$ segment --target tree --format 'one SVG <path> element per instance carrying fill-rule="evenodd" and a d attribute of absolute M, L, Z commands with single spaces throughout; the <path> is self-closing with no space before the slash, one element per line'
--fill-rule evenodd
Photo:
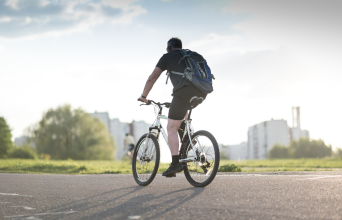
<path fill-rule="evenodd" d="M 0 117 L 0 158 L 4 158 L 7 157 L 8 151 L 13 147 L 13 143 L 11 140 L 12 136 L 11 131 L 6 121 L 3 117 Z"/>
<path fill-rule="evenodd" d="M 51 109 L 47 111 L 37 125 L 30 129 L 31 131 L 38 155 L 42 154 L 47 154 L 51 156 L 51 159 L 68 159 L 83 160 L 112 159 L 114 158 L 114 142 L 106 127 L 99 119 L 91 117 L 89 114 L 80 109 L 72 109 L 70 105 L 65 105 L 55 109 Z"/>
<path fill-rule="evenodd" d="M 18 147 L 15 147 L 10 150 L 8 154 L 8 158 L 13 158 L 30 159 L 37 159 L 37 156 L 34 150 L 30 145 L 26 144 L 26 145 Z"/>
<path fill-rule="evenodd" d="M 332 147 L 330 146 L 325 145 L 325 143 L 321 140 L 317 140 L 301 139 L 297 141 L 292 141 L 289 146 L 284 146 L 277 144 L 273 146 L 269 153 L 269 158 L 315 158 L 319 157 L 319 158 L 332 156 Z"/>
<path fill-rule="evenodd" d="M 296 141 L 292 141 L 290 145 L 290 150 L 292 153 L 292 157 L 295 158 L 315 158 L 319 157 L 319 158 L 332 156 L 332 147 L 330 146 L 325 145 L 324 141 L 320 140 L 313 140 L 305 139 L 301 138 L 300 140 Z"/>
<path fill-rule="evenodd" d="M 341 148 L 337 148 L 335 152 L 334 153 L 334 157 L 342 157 L 342 149 Z"/>
<path fill-rule="evenodd" d="M 274 158 L 289 158 L 291 156 L 289 151 L 289 147 L 278 144 L 275 144 L 269 152 L 269 153 L 268 157 L 273 159 Z"/>

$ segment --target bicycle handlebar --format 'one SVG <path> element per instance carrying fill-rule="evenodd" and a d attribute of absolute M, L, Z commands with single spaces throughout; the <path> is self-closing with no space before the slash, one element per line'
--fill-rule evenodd
<path fill-rule="evenodd" d="M 152 103 L 161 107 L 162 106 L 166 106 L 164 107 L 169 108 L 171 103 L 165 102 L 166 103 L 162 103 L 156 102 L 152 100 L 148 100 L 148 103 L 142 104 L 143 105 L 151 105 Z M 139 97 L 138 100 L 138 101 L 143 102 Z"/>

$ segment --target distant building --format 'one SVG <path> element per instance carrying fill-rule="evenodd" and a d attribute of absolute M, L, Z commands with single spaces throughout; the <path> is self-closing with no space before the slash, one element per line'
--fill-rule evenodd
<path fill-rule="evenodd" d="M 109 132 L 111 133 L 110 120 L 108 112 L 96 112 L 94 113 L 90 113 L 90 115 L 101 120 L 106 126 Z"/>
<path fill-rule="evenodd" d="M 124 149 L 124 139 L 127 133 L 131 134 L 134 138 L 136 143 L 139 140 L 142 135 L 148 132 L 148 129 L 151 125 L 143 121 L 133 121 L 132 123 L 120 122 L 120 120 L 116 118 L 111 120 L 110 119 L 108 112 L 96 112 L 94 113 L 90 113 L 91 116 L 98 118 L 105 124 L 109 132 L 113 138 L 115 142 L 117 147 L 116 156 L 116 160 L 121 160 L 122 157 L 127 153 L 127 149 Z"/>
<path fill-rule="evenodd" d="M 111 127 L 112 129 L 111 134 L 114 138 L 116 142 L 117 147 L 116 158 L 117 160 L 121 160 L 122 157 L 127 153 L 127 149 L 124 149 L 124 139 L 127 133 L 131 134 L 134 137 L 136 144 L 140 138 L 143 134 L 147 133 L 149 128 L 151 125 L 143 121 L 134 121 L 131 123 L 120 122 L 119 119 L 112 119 L 111 122 Z"/>
<path fill-rule="evenodd" d="M 245 142 L 243 142 L 237 145 L 228 145 L 228 156 L 230 160 L 243 160 L 247 158 L 247 143 Z"/>
<path fill-rule="evenodd" d="M 15 146 L 22 146 L 28 143 L 28 141 L 27 137 L 23 136 L 20 137 L 16 138 L 15 138 L 14 142 Z"/>
<path fill-rule="evenodd" d="M 268 153 L 275 144 L 279 144 L 283 145 L 288 146 L 290 138 L 288 124 L 287 126 L 287 121 L 283 120 L 275 120 L 271 119 L 273 120 L 263 122 L 250 127 L 248 131 L 248 145 L 247 149 L 248 159 L 266 159 L 268 154 Z"/>
<path fill-rule="evenodd" d="M 111 134 L 113 136 L 116 143 L 117 148 L 116 157 L 117 160 L 120 160 L 124 155 L 127 151 L 128 150 L 124 150 L 124 139 L 126 134 L 129 133 L 130 133 L 130 128 L 129 123 L 120 122 L 120 120 L 118 119 L 112 119 L 110 123 L 111 123 L 111 129 L 112 127 Z"/>
<path fill-rule="evenodd" d="M 151 127 L 151 124 L 147 124 L 146 122 L 142 121 L 134 121 L 130 124 L 131 132 L 131 133 L 135 140 L 137 142 L 143 134 L 145 134 L 149 131 L 149 127 Z"/>
<path fill-rule="evenodd" d="M 220 147 L 220 151 L 226 155 L 224 156 L 227 156 L 229 160 L 243 160 L 247 159 L 247 143 L 245 142 L 243 142 L 237 145 L 221 145 Z"/>
<path fill-rule="evenodd" d="M 301 130 L 300 123 L 300 107 L 293 107 L 292 110 L 293 120 L 293 124 L 292 128 L 288 126 L 287 121 L 283 120 L 273 120 L 263 122 L 250 127 L 248 131 L 247 156 L 248 159 L 266 159 L 269 152 L 275 144 L 280 144 L 285 146 L 289 146 L 290 142 L 294 140 L 298 140 L 301 138 L 309 138 L 309 131 L 305 130 Z"/>
<path fill-rule="evenodd" d="M 28 144 L 33 148 L 35 148 L 35 146 L 34 142 L 30 141 L 28 137 L 24 136 L 20 136 L 22 137 L 15 138 L 14 142 L 15 146 L 19 147 Z"/>
<path fill-rule="evenodd" d="M 301 138 L 305 138 L 309 139 L 310 138 L 309 133 L 309 131 L 305 130 L 301 130 L 300 115 L 300 107 L 293 107 L 292 110 L 293 124 L 291 129 L 290 127 L 290 138 L 291 142 L 293 140 L 295 141 L 300 139 Z"/>

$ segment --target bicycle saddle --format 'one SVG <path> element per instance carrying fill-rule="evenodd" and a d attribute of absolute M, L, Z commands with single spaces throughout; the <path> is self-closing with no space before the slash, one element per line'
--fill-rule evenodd
<path fill-rule="evenodd" d="M 203 102 L 204 98 L 203 97 L 199 97 L 195 96 L 191 98 L 190 101 L 191 108 L 194 108 Z"/>

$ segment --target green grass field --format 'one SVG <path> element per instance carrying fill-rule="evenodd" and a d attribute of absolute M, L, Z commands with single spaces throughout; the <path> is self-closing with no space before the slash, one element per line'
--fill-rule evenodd
<path fill-rule="evenodd" d="M 0 159 L 0 173 L 44 173 L 67 174 L 132 174 L 130 162 L 106 161 L 58 161 L 11 159 Z M 221 160 L 219 171 L 239 171 L 239 167 L 241 167 L 242 172 L 254 172 L 277 171 L 297 171 L 338 170 L 342 170 L 342 159 L 276 159 L 274 160 L 249 160 L 237 161 Z M 166 170 L 169 164 L 161 164 L 158 171 L 160 173 Z"/>

